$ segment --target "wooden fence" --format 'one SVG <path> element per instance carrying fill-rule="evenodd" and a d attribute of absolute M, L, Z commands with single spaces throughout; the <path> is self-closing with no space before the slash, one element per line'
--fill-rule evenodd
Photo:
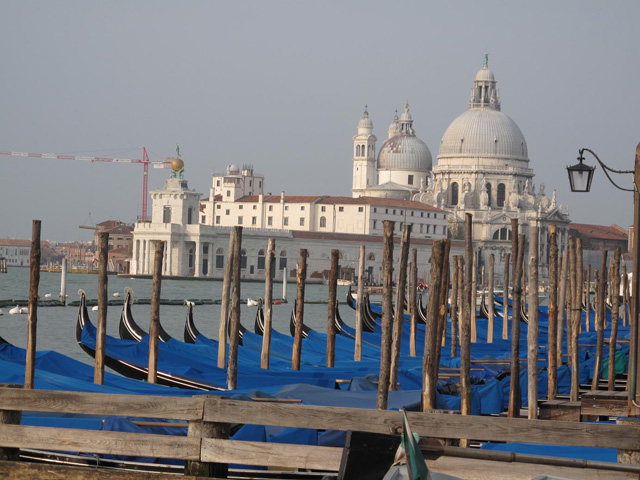
<path fill-rule="evenodd" d="M 396 434 L 402 430 L 402 412 L 265 402 L 241 401 L 212 396 L 175 397 L 65 392 L 9 388 L 0 386 L 0 458 L 11 458 L 11 449 L 34 449 L 180 459 L 188 462 L 187 472 L 195 473 L 201 465 L 215 465 L 220 477 L 224 477 L 228 463 L 265 466 L 339 471 L 343 448 L 268 443 L 229 440 L 229 424 L 240 423 L 289 427 Z M 469 439 L 610 448 L 640 452 L 640 425 L 624 425 L 564 422 L 497 417 L 467 416 L 439 412 L 408 412 L 407 416 L 414 432 L 423 437 L 446 439 Z M 16 425 L 21 411 L 119 416 L 146 417 L 182 422 L 188 428 L 188 436 L 178 436 Z"/>

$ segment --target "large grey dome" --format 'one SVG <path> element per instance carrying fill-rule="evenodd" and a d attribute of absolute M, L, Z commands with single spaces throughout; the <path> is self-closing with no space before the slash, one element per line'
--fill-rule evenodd
<path fill-rule="evenodd" d="M 483 157 L 504 158 L 528 161 L 528 153 L 526 141 L 520 129 L 510 117 L 498 110 L 487 108 L 471 108 L 453 121 L 447 129 L 441 141 L 438 158 L 463 157 Z"/>
<path fill-rule="evenodd" d="M 392 137 L 385 141 L 379 153 L 378 164 L 378 169 L 393 170 L 428 171 L 432 169 L 432 156 L 430 150 L 424 142 L 414 135 L 400 134 Z"/>

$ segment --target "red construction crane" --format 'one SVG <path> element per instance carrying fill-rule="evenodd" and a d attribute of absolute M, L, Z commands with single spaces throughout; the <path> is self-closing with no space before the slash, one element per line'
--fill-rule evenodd
<path fill-rule="evenodd" d="M 149 164 L 152 164 L 156 168 L 169 168 L 171 161 L 150 161 L 145 147 L 142 147 L 143 159 L 113 158 L 84 156 L 62 155 L 47 153 L 14 152 L 12 151 L 0 151 L 0 155 L 16 156 L 23 157 L 70 160 L 90 162 L 131 163 L 143 164 L 143 184 L 142 188 L 143 192 L 142 209 L 142 221 L 147 221 L 148 174 Z"/>

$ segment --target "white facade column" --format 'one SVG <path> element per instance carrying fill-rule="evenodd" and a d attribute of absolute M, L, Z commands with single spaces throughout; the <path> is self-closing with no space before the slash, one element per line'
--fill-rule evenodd
<path fill-rule="evenodd" d="M 132 254 L 130 266 L 130 273 L 133 275 L 137 274 L 137 270 L 138 258 L 137 259 L 138 252 L 138 248 L 139 240 L 135 240 L 133 241 L 132 250 Z"/>
<path fill-rule="evenodd" d="M 167 266 L 166 271 L 169 276 L 173 275 L 172 268 L 173 267 L 172 262 L 173 255 L 172 246 L 172 242 L 170 238 L 166 243 L 167 255 Z"/>
<path fill-rule="evenodd" d="M 194 276 L 196 277 L 200 277 L 201 273 L 201 264 L 200 264 L 202 256 L 202 244 L 199 240 L 195 242 L 194 255 L 195 259 L 194 260 Z"/>
<path fill-rule="evenodd" d="M 214 260 L 215 256 L 214 247 L 214 243 L 210 241 L 209 245 L 209 249 L 208 270 L 208 277 L 212 277 L 213 276 L 214 266 Z"/>

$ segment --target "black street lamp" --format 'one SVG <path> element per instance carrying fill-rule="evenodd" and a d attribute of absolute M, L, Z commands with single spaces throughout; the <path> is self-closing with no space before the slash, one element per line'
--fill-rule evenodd
<path fill-rule="evenodd" d="M 634 212 L 632 237 L 633 241 L 632 247 L 633 251 L 631 302 L 631 353 L 629 373 L 628 377 L 630 381 L 629 396 L 629 415 L 640 414 L 640 405 L 638 397 L 638 372 L 640 372 L 640 359 L 638 353 L 640 349 L 640 339 L 638 335 L 638 328 L 640 324 L 640 285 L 637 280 L 640 270 L 640 235 L 638 235 L 638 226 L 640 226 L 640 142 L 636 148 L 634 170 L 614 170 L 604 164 L 592 150 L 585 148 L 579 150 L 579 163 L 567 168 L 572 192 L 589 192 L 595 168 L 583 164 L 584 159 L 583 154 L 585 150 L 593 155 L 602 168 L 609 181 L 620 190 L 634 192 Z M 633 188 L 622 188 L 610 177 L 609 172 L 619 174 L 634 174 Z"/>

